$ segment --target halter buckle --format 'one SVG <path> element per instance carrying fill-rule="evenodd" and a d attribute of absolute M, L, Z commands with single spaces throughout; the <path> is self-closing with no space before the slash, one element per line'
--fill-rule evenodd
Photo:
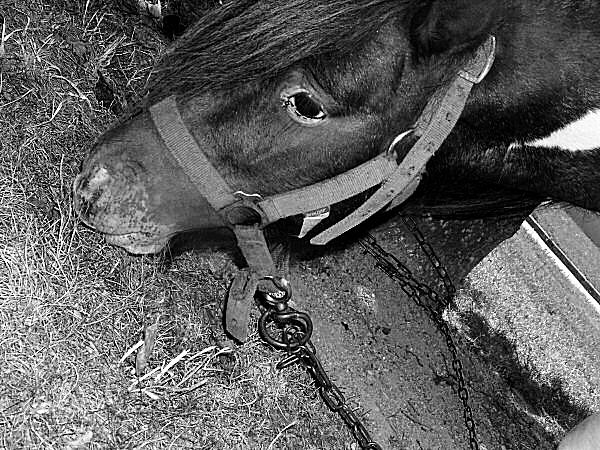
<path fill-rule="evenodd" d="M 263 210 L 257 205 L 263 198 L 259 193 L 249 194 L 242 191 L 237 191 L 233 194 L 237 201 L 221 209 L 219 213 L 224 220 L 229 226 L 234 227 L 238 225 L 256 225 L 261 228 L 269 223 L 269 222 Z"/>

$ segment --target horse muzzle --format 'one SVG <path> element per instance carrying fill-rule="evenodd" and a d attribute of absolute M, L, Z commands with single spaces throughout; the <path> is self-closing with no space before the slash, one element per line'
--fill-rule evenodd
<path fill-rule="evenodd" d="M 84 163 L 73 185 L 73 200 L 74 208 L 82 222 L 91 228 L 105 235 L 107 243 L 121 247 L 133 254 L 156 253 L 166 246 L 172 236 L 187 231 L 220 228 L 224 226 L 222 219 L 205 199 L 199 196 L 186 175 L 170 156 L 143 113 L 101 137 Z"/>

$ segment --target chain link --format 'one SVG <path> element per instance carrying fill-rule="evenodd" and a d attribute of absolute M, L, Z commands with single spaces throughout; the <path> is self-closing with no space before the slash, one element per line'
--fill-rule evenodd
<path fill-rule="evenodd" d="M 303 363 L 315 381 L 322 399 L 330 410 L 338 414 L 349 429 L 359 445 L 361 449 L 369 450 L 383 450 L 380 445 L 374 442 L 366 428 L 356 413 L 349 405 L 344 395 L 341 390 L 330 378 L 324 369 L 314 350 L 314 347 L 304 346 L 298 349 L 297 354 L 299 361 Z"/>
<path fill-rule="evenodd" d="M 434 268 L 438 276 L 444 285 L 445 295 L 441 296 L 429 286 L 418 281 L 406 265 L 401 262 L 398 258 L 384 250 L 370 234 L 360 240 L 360 244 L 376 261 L 376 266 L 393 279 L 398 282 L 401 288 L 410 299 L 427 311 L 430 317 L 442 334 L 452 358 L 452 366 L 457 384 L 457 394 L 463 406 L 463 418 L 468 435 L 470 450 L 479 450 L 475 423 L 469 401 L 469 395 L 464 375 L 463 366 L 458 354 L 458 350 L 454 341 L 449 326 L 442 316 L 445 309 L 454 306 L 453 301 L 456 289 L 447 271 L 440 261 L 432 247 L 427 241 L 414 220 L 409 217 L 402 217 L 403 221 L 407 228 L 412 232 L 419 246 Z"/>
<path fill-rule="evenodd" d="M 362 450 L 383 450 L 381 446 L 372 439 L 368 431 L 354 410 L 349 405 L 342 391 L 329 377 L 316 353 L 316 349 L 310 339 L 313 327 L 309 316 L 292 309 L 287 303 L 291 297 L 291 289 L 286 281 L 282 279 L 275 279 L 271 277 L 279 292 L 263 294 L 265 310 L 260 317 L 258 329 L 262 339 L 274 348 L 287 351 L 288 355 L 277 364 L 277 370 L 299 363 L 304 365 L 316 384 L 320 395 L 327 407 L 333 412 L 338 414 L 349 429 Z"/>
<path fill-rule="evenodd" d="M 293 309 L 287 303 L 291 297 L 291 288 L 287 280 L 268 277 L 278 289 L 272 293 L 262 293 L 264 310 L 259 320 L 259 333 L 263 340 L 276 349 L 285 350 L 288 354 L 277 365 L 278 370 L 299 363 L 305 366 L 314 381 L 324 402 L 331 411 L 338 414 L 351 432 L 362 450 L 382 450 L 381 446 L 374 441 L 360 418 L 350 406 L 340 388 L 330 379 L 317 355 L 316 350 L 310 339 L 312 331 L 312 322 L 309 316 Z M 448 324 L 443 320 L 442 315 L 445 309 L 454 306 L 453 301 L 456 289 L 447 271 L 413 219 L 409 217 L 403 217 L 404 224 L 412 233 L 421 249 L 433 267 L 444 286 L 445 295 L 442 296 L 428 285 L 418 281 L 407 266 L 396 257 L 384 250 L 370 234 L 360 240 L 360 244 L 376 260 L 376 266 L 398 283 L 409 298 L 426 311 L 444 337 L 448 349 L 452 358 L 452 367 L 457 383 L 457 394 L 463 406 L 463 418 L 468 434 L 470 450 L 480 450 L 478 440 L 462 364 Z"/>

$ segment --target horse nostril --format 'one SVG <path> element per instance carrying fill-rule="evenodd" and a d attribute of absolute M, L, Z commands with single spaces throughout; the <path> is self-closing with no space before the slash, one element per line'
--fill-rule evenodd
<path fill-rule="evenodd" d="M 76 197 L 77 195 L 78 197 L 79 192 L 83 191 L 85 188 L 89 178 L 82 173 L 81 173 L 79 174 L 78 174 L 73 183 L 73 191 Z"/>
<path fill-rule="evenodd" d="M 78 175 L 75 181 L 75 190 L 80 196 L 85 197 L 92 195 L 99 190 L 109 182 L 110 178 L 109 172 L 106 168 L 99 166 L 101 167 L 94 167 L 93 169 Z"/>
<path fill-rule="evenodd" d="M 89 215 L 90 214 L 91 206 L 90 202 L 89 202 L 83 198 L 77 195 L 75 195 L 73 200 L 74 204 L 74 209 L 81 218 L 83 218 Z"/>
<path fill-rule="evenodd" d="M 103 167 L 95 167 L 78 175 L 75 180 L 73 186 L 74 209 L 81 214 L 87 214 L 93 206 L 94 202 L 101 196 L 110 179 L 110 176 L 107 169 Z"/>

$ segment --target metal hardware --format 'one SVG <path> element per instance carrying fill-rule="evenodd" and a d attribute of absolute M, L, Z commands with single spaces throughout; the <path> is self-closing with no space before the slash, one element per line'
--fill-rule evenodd
<path fill-rule="evenodd" d="M 243 224 L 246 225 L 255 224 L 262 227 L 269 223 L 263 210 L 258 205 L 263 198 L 259 193 L 249 194 L 242 191 L 237 191 L 233 194 L 236 201 L 230 204 L 218 211 L 225 223 L 232 227 Z"/>
<path fill-rule="evenodd" d="M 362 450 L 382 450 L 381 446 L 373 441 L 369 433 L 356 412 L 349 405 L 344 395 L 340 389 L 329 377 L 316 353 L 316 349 L 310 339 L 313 329 L 312 321 L 308 315 L 297 311 L 288 305 L 292 293 L 290 284 L 282 277 L 265 277 L 275 285 L 279 292 L 259 293 L 266 308 L 260 317 L 258 327 L 260 336 L 270 345 L 277 349 L 286 351 L 287 355 L 276 366 L 278 370 L 285 368 L 298 363 L 304 365 L 314 381 L 324 402 L 332 412 L 337 413 L 350 430 Z M 280 333 L 274 334 L 272 328 L 278 328 Z"/>
<path fill-rule="evenodd" d="M 287 302 L 291 299 L 292 291 L 289 282 L 283 277 L 266 276 L 263 280 L 270 280 L 278 291 L 265 293 L 259 291 L 266 308 L 260 317 L 258 323 L 258 328 L 260 336 L 270 345 L 276 349 L 291 352 L 306 344 L 312 335 L 313 325 L 309 316 L 305 313 L 297 311 L 289 306 Z"/>
<path fill-rule="evenodd" d="M 277 290 L 274 292 L 264 293 L 264 300 L 271 305 L 279 307 L 281 305 L 287 307 L 287 303 L 288 303 L 292 296 L 292 289 L 291 285 L 287 279 L 283 277 L 266 276 L 262 278 L 265 280 L 271 281 Z"/>
<path fill-rule="evenodd" d="M 490 37 L 484 46 L 479 48 L 477 52 L 487 51 L 487 60 L 485 65 L 479 74 L 475 76 L 468 71 L 463 69 L 459 71 L 459 76 L 470 82 L 474 84 L 478 84 L 482 82 L 486 77 L 491 69 L 495 60 L 496 50 L 496 40 L 495 36 L 490 36 Z"/>
<path fill-rule="evenodd" d="M 472 410 L 469 404 L 469 395 L 461 361 L 448 324 L 443 320 L 442 315 L 445 308 L 453 306 L 453 299 L 456 289 L 448 273 L 412 218 L 403 216 L 403 222 L 416 239 L 418 244 L 429 260 L 444 285 L 445 295 L 441 296 L 429 286 L 418 281 L 406 265 L 393 255 L 385 251 L 370 234 L 360 240 L 360 244 L 376 261 L 376 267 L 398 282 L 401 288 L 409 298 L 426 311 L 444 337 L 452 359 L 452 366 L 458 387 L 457 394 L 463 406 L 463 418 L 467 431 L 470 450 L 480 450 L 476 432 L 476 425 L 473 418 Z"/>
<path fill-rule="evenodd" d="M 401 133 L 397 136 L 395 138 L 390 144 L 388 148 L 387 154 L 392 156 L 395 146 L 407 137 L 411 135 L 414 131 L 415 130 L 411 128 L 411 129 Z"/>
<path fill-rule="evenodd" d="M 260 194 L 256 193 L 252 194 L 248 194 L 243 191 L 239 190 L 239 191 L 234 192 L 234 196 L 240 200 L 244 200 L 252 202 L 257 202 L 262 201 L 263 197 Z"/>

